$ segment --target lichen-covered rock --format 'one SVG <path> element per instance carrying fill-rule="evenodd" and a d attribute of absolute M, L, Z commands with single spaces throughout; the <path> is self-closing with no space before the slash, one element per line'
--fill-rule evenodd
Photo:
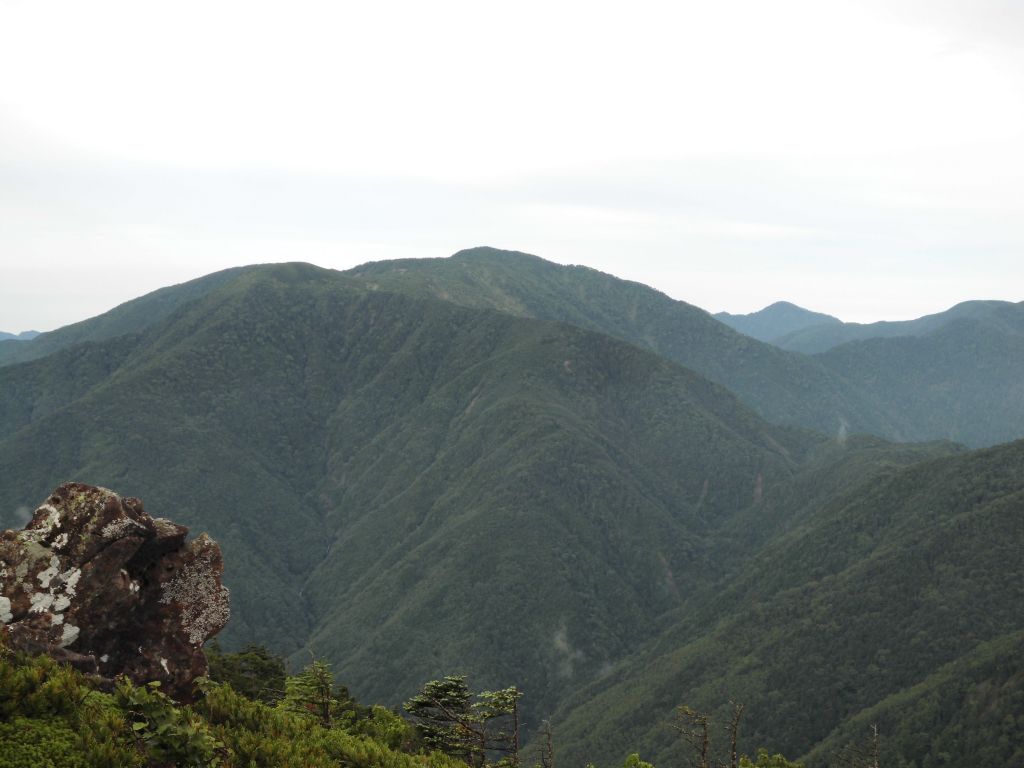
<path fill-rule="evenodd" d="M 184 701 L 191 697 L 193 679 L 208 670 L 201 644 L 223 628 L 229 617 L 228 590 L 219 582 L 223 567 L 219 546 L 204 533 L 186 544 L 187 528 L 147 514 L 138 498 L 122 498 L 110 490 L 77 483 L 64 483 L 37 509 L 25 530 L 0 532 L 0 626 L 10 648 L 32 652 L 45 652 L 90 673 L 109 679 L 124 673 L 137 682 L 160 680 L 164 691 Z"/>

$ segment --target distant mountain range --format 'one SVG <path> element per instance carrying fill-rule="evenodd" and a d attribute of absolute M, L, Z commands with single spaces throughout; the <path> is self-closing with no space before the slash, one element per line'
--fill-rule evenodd
<path fill-rule="evenodd" d="M 745 335 L 770 343 L 776 343 L 781 338 L 802 330 L 822 326 L 842 325 L 841 321 L 833 316 L 808 310 L 788 302 L 782 301 L 770 305 L 756 312 L 748 314 L 732 314 L 725 312 L 715 313 L 715 318 Z"/>
<path fill-rule="evenodd" d="M 31 330 L 29 331 L 24 331 L 16 334 L 0 331 L 0 341 L 5 341 L 9 340 L 16 341 L 26 341 L 34 338 L 39 335 L 38 331 Z"/>
<path fill-rule="evenodd" d="M 1024 433 L 1024 302 L 972 301 L 959 304 L 946 311 L 908 321 L 862 324 L 837 322 L 833 317 L 824 323 L 811 324 L 814 314 L 788 304 L 776 304 L 750 316 L 730 316 L 733 325 L 738 317 L 751 335 L 769 336 L 777 326 L 772 319 L 779 314 L 810 323 L 772 340 L 774 345 L 794 351 L 813 353 L 813 359 L 857 389 L 869 393 L 874 404 L 884 412 L 888 427 L 871 431 L 894 439 L 917 439 L 945 437 L 977 447 L 1012 440 Z"/>
<path fill-rule="evenodd" d="M 822 353 L 849 342 L 883 338 L 919 337 L 928 335 L 959 321 L 971 321 L 982 327 L 1002 333 L 1017 335 L 1024 333 L 1024 303 L 988 300 L 962 302 L 945 311 L 906 321 L 886 321 L 864 324 L 843 322 L 833 316 L 808 310 L 788 302 L 780 301 L 753 313 L 736 315 L 723 312 L 715 314 L 715 318 L 746 335 L 788 350 L 808 354 Z"/>
<path fill-rule="evenodd" d="M 1019 662 L 1024 619 L 1024 441 L 973 452 L 948 441 L 900 445 L 855 431 L 944 433 L 979 418 L 986 396 L 992 414 L 977 434 L 1011 433 L 1024 409 L 1010 385 L 1022 357 L 987 325 L 961 319 L 927 335 L 856 342 L 810 357 L 742 336 L 696 307 L 594 270 L 557 265 L 523 254 L 476 248 L 445 259 L 367 264 L 343 274 L 298 263 L 238 268 L 149 294 L 101 316 L 0 349 L 0 522 L 13 526 L 59 481 L 77 479 L 143 497 L 149 511 L 210 532 L 222 545 L 234 610 L 225 643 L 262 642 L 300 662 L 317 653 L 333 661 L 338 677 L 364 700 L 399 704 L 428 679 L 465 672 L 478 689 L 520 684 L 530 727 L 552 715 L 561 763 L 621 764 L 625 749 L 678 761 L 678 738 L 667 724 L 678 703 L 718 712 L 732 698 L 748 703 L 744 748 L 765 745 L 818 766 L 877 719 L 887 731 L 886 764 L 1001 763 L 1020 745 L 1019 731 L 1002 738 L 1024 692 Z M 957 737 L 967 727 L 985 748 Z"/>
<path fill-rule="evenodd" d="M 1000 301 L 971 301 L 958 304 L 946 311 L 907 321 L 886 321 L 867 324 L 847 323 L 836 323 L 810 324 L 795 328 L 772 339 L 772 343 L 785 349 L 811 354 L 824 352 L 849 342 L 881 338 L 920 337 L 939 331 L 952 323 L 963 321 L 973 322 L 977 327 L 1008 334 L 1017 335 L 1024 333 L 1024 303 L 1015 303 Z"/>

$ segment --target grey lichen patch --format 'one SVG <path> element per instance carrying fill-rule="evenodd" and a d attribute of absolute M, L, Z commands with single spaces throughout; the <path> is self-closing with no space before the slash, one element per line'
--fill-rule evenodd
<path fill-rule="evenodd" d="M 64 623 L 60 643 L 60 648 L 65 648 L 76 641 L 80 633 L 80 628 L 69 623 Z"/>
<path fill-rule="evenodd" d="M 145 530 L 143 526 L 130 518 L 124 517 L 113 521 L 104 526 L 100 533 L 103 539 L 113 539 L 122 538 L 131 531 Z"/>
<path fill-rule="evenodd" d="M 0 596 L 0 624 L 8 624 L 13 618 L 10 599 L 5 596 Z"/>
<path fill-rule="evenodd" d="M 198 646 L 225 625 L 230 615 L 229 600 L 229 590 L 219 584 L 213 561 L 213 555 L 216 550 L 205 546 L 204 536 L 194 542 L 203 547 L 194 561 L 185 564 L 170 582 L 165 583 L 159 602 L 163 604 L 176 603 L 181 606 L 182 626 L 191 643 Z"/>
<path fill-rule="evenodd" d="M 58 573 L 60 562 L 58 556 L 52 556 L 49 567 L 38 573 L 36 577 L 43 589 L 48 589 L 52 580 Z"/>
<path fill-rule="evenodd" d="M 38 592 L 40 593 L 33 593 L 30 598 L 30 602 L 29 613 L 43 613 L 49 610 L 55 597 L 50 593 Z"/>
<path fill-rule="evenodd" d="M 61 574 L 61 578 L 64 583 L 64 589 L 69 596 L 74 596 L 77 585 L 82 573 L 81 568 L 73 567 Z"/>
<path fill-rule="evenodd" d="M 38 525 L 19 532 L 18 538 L 23 541 L 39 541 L 46 537 L 55 530 L 59 529 L 61 524 L 61 518 L 60 511 L 50 503 L 44 503 L 34 512 L 37 517 L 42 511 L 43 515 Z"/>
<path fill-rule="evenodd" d="M 82 573 L 80 568 L 73 567 L 63 572 L 59 571 L 60 559 L 53 555 L 48 568 L 38 573 L 36 577 L 45 592 L 31 593 L 29 613 L 42 613 L 46 612 L 61 613 L 68 609 L 76 592 L 76 586 Z"/>
<path fill-rule="evenodd" d="M 52 550 L 45 545 L 33 539 L 31 539 L 22 543 L 21 554 L 22 556 L 20 565 L 24 566 L 24 571 L 18 578 L 24 578 L 28 571 L 36 567 L 40 562 L 50 562 L 53 555 Z"/>

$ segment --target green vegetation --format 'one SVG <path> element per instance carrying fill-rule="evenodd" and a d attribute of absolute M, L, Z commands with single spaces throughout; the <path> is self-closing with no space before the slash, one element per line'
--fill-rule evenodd
<path fill-rule="evenodd" d="M 149 511 L 212 533 L 224 550 L 234 616 L 222 640 L 232 650 L 257 642 L 284 654 L 293 672 L 317 657 L 330 663 L 287 679 L 276 658 L 253 647 L 238 655 L 214 652 L 205 698 L 166 727 L 196 732 L 196 753 L 248 755 L 259 764 L 318 764 L 347 749 L 415 750 L 425 737 L 388 710 L 456 670 L 491 692 L 520 686 L 525 754 L 545 753 L 538 723 L 551 719 L 560 765 L 621 765 L 629 754 L 668 767 L 684 758 L 672 715 L 682 699 L 727 723 L 729 699 L 747 703 L 740 751 L 770 743 L 816 768 L 878 721 L 889 762 L 916 768 L 966 760 L 972 727 L 993 740 L 992 759 L 1010 761 L 1020 748 L 1016 672 L 1004 662 L 1024 624 L 1023 442 L 970 453 L 951 443 L 896 445 L 861 435 L 831 437 L 766 422 L 724 388 L 677 364 L 687 354 L 747 381 L 748 391 L 779 392 L 815 419 L 840 412 L 820 406 L 818 383 L 832 381 L 836 394 L 870 369 L 852 362 L 839 383 L 804 363 L 723 328 L 704 313 L 634 284 L 525 257 L 483 252 L 425 265 L 371 265 L 345 275 L 296 264 L 244 269 L 124 335 L 74 344 L 39 359 L 0 368 L 0 519 L 13 526 L 56 484 L 71 477 L 143 498 Z M 158 691 L 142 688 L 133 707 L 110 700 L 125 722 L 110 720 L 107 747 L 155 739 Z M 67 712 L 43 710 L 26 729 L 47 729 L 55 746 L 80 736 Z M 875 410 L 890 430 L 910 420 L 910 389 Z M 360 700 L 384 704 L 367 710 L 334 684 L 336 674 Z M 1007 373 L 1024 356 L 1005 348 Z M 920 401 L 934 396 L 921 381 Z"/>
<path fill-rule="evenodd" d="M 559 321 L 616 337 L 650 349 L 728 388 L 768 420 L 835 434 L 838 430 L 876 434 L 891 440 L 953 439 L 976 447 L 1024 437 L 1020 340 L 1024 331 L 1024 305 L 993 301 L 972 301 L 918 320 L 867 324 L 846 323 L 781 302 L 749 316 L 718 315 L 720 322 L 699 308 L 672 299 L 648 287 L 582 267 L 561 266 L 521 253 L 479 247 L 444 259 L 414 259 L 366 264 L 345 274 L 372 290 L 396 292 L 515 315 Z M 270 266 L 230 269 L 138 298 L 97 317 L 37 337 L 29 341 L 0 341 L 0 366 L 41 358 L 86 342 L 104 341 L 153 327 L 189 304 Z M 842 354 L 808 356 L 802 353 L 822 352 L 844 345 Z M 45 409 L 63 401 L 50 396 L 41 405 Z M 328 280 L 338 275 L 308 267 Z M 798 329 L 776 338 L 786 328 Z M 778 346 L 758 341 L 771 338 Z M 871 341 L 850 346 L 847 341 Z"/>
<path fill-rule="evenodd" d="M 247 698 L 259 701 L 269 705 L 280 701 L 285 695 L 286 671 L 283 659 L 269 652 L 263 645 L 250 645 L 235 653 L 224 653 L 218 642 L 214 641 L 205 651 L 209 667 L 208 675 L 211 680 L 228 684 L 237 692 Z"/>
<path fill-rule="evenodd" d="M 846 379 L 870 390 L 896 426 L 895 438 L 911 440 L 932 436 L 947 437 L 975 447 L 1017 439 L 1024 435 L 1024 309 L 1023 305 L 1008 305 L 1006 323 L 1000 326 L 975 319 L 961 319 L 950 321 L 938 329 L 920 337 L 880 338 L 844 344 L 814 358 Z M 1011 327 L 1010 319 L 1016 320 L 1017 328 Z"/>
<path fill-rule="evenodd" d="M 517 706 L 521 694 L 515 688 L 479 694 L 476 702 L 460 676 L 427 683 L 406 705 L 415 718 L 414 725 L 382 707 L 360 707 L 332 690 L 330 667 L 319 660 L 285 682 L 290 695 L 273 707 L 240 694 L 229 685 L 200 677 L 196 683 L 198 698 L 193 705 L 178 704 L 160 692 L 158 683 L 136 686 L 123 677 L 115 681 L 113 693 L 97 691 L 95 681 L 47 657 L 8 653 L 0 646 L 0 768 L 172 768 L 497 768 L 513 768 L 531 764 L 519 752 Z M 756 763 L 743 756 L 733 763 L 741 768 L 800 768 L 762 750 Z M 623 768 L 655 768 L 634 754 L 626 758 Z M 221 652 L 221 662 L 229 668 L 245 666 L 246 660 Z M 272 658 L 265 649 L 249 648 L 242 655 Z M 551 762 L 542 758 L 535 768 L 550 768 Z"/>
<path fill-rule="evenodd" d="M 520 764 L 520 738 L 519 701 L 522 695 L 515 687 L 494 691 L 485 691 L 479 694 L 476 701 L 463 676 L 449 676 L 441 680 L 429 681 L 419 693 L 404 704 L 404 708 L 414 719 L 416 728 L 424 744 L 428 747 L 459 758 L 478 768 L 487 765 L 509 768 L 517 768 Z"/>
<path fill-rule="evenodd" d="M 886 754 L 918 766 L 939 764 L 947 753 L 951 765 L 972 764 L 975 737 L 966 738 L 956 702 L 972 676 L 980 690 L 1004 691 L 989 698 L 986 717 L 969 720 L 979 739 L 990 738 L 1009 754 L 1024 747 L 1024 731 L 1015 730 L 1020 681 L 996 664 L 977 664 L 994 642 L 1000 660 L 1011 654 L 1006 644 L 1024 628 L 1020 597 L 1024 574 L 1022 511 L 1024 504 L 1024 441 L 1005 446 L 888 470 L 884 475 L 837 493 L 794 515 L 795 525 L 761 547 L 716 588 L 706 603 L 682 616 L 608 676 L 577 692 L 553 718 L 558 725 L 563 754 L 574 759 L 594 750 L 613 753 L 640 746 L 659 763 L 678 759 L 678 746 L 668 722 L 680 691 L 696 706 L 712 711 L 728 696 L 747 702 L 745 749 L 769 742 L 813 765 L 825 765 L 827 754 L 877 721 L 885 734 Z M 918 707 L 934 696 L 945 700 L 925 707 L 932 718 L 922 728 Z M 915 742 L 898 724 L 919 723 Z M 905 695 L 924 683 L 928 695 Z M 885 721 L 871 714 L 884 702 Z"/>
<path fill-rule="evenodd" d="M 655 351 L 730 389 L 768 420 L 835 434 L 838 430 L 871 433 L 892 440 L 950 439 L 973 446 L 986 446 L 1024 437 L 1024 304 L 992 301 L 965 302 L 943 313 L 912 321 L 864 325 L 844 324 L 822 314 L 816 324 L 775 341 L 781 348 L 755 340 L 789 326 L 810 322 L 815 315 L 782 302 L 754 315 L 723 319 L 757 338 L 741 335 L 696 307 L 672 299 L 650 288 L 582 267 L 560 266 L 526 254 L 479 247 L 444 259 L 419 259 L 367 264 L 348 272 L 376 288 L 433 296 L 467 306 L 489 307 L 521 316 L 558 320 L 624 339 Z M 873 339 L 810 357 L 797 352 L 820 352 L 854 339 Z"/>
<path fill-rule="evenodd" d="M 560 266 L 531 255 L 488 248 L 474 248 L 445 259 L 411 259 L 365 264 L 346 273 L 376 290 L 400 291 L 419 296 L 427 296 L 469 307 L 489 308 L 513 315 L 560 321 L 618 338 L 652 350 L 724 386 L 769 421 L 835 433 L 843 423 L 853 430 L 886 436 L 894 434 L 893 425 L 871 395 L 804 355 L 788 352 L 738 333 L 700 308 L 673 299 L 649 287 L 579 266 Z"/>
<path fill-rule="evenodd" d="M 122 677 L 111 695 L 94 689 L 92 681 L 44 656 L 0 655 L 0 768 L 97 768 L 167 768 L 171 767 L 242 768 L 465 768 L 465 763 L 414 747 L 402 749 L 412 728 L 399 717 L 376 706 L 358 721 L 342 718 L 327 726 L 291 711 L 246 698 L 226 684 L 200 680 L 201 696 L 193 706 L 178 705 L 160 692 L 157 683 L 136 687 Z"/>
<path fill-rule="evenodd" d="M 0 366 L 35 360 L 82 343 L 104 341 L 128 334 L 137 333 L 169 316 L 179 308 L 240 277 L 255 267 L 239 267 L 221 271 L 178 285 L 166 287 L 124 303 L 101 315 L 48 332 L 39 334 L 26 341 L 0 340 Z"/>
<path fill-rule="evenodd" d="M 762 748 L 757 751 L 756 760 L 752 760 L 746 756 L 741 757 L 739 763 L 739 768 L 803 768 L 803 763 L 790 761 L 780 754 L 771 755 L 766 749 Z"/>
<path fill-rule="evenodd" d="M 456 667 L 490 690 L 518 684 L 531 691 L 535 714 L 551 710 L 566 688 L 629 653 L 637 641 L 630 627 L 654 624 L 707 578 L 703 563 L 712 531 L 753 500 L 759 482 L 769 489 L 789 478 L 798 459 L 823 441 L 820 437 L 767 425 L 723 389 L 639 348 L 577 328 L 365 289 L 333 274 L 299 265 L 253 271 L 134 337 L 74 349 L 108 360 L 108 348 L 129 344 L 112 373 L 82 380 L 80 393 L 48 411 L 26 408 L 29 421 L 0 438 L 0 461 L 8 476 L 0 491 L 0 511 L 35 506 L 40 490 L 71 476 L 143 498 L 150 511 L 210 532 L 224 548 L 234 616 L 223 641 L 233 646 L 260 641 L 303 662 L 308 648 L 330 660 L 359 697 L 397 705 L 408 692 Z M 0 379 L 14 381 L 27 368 L 36 376 L 35 398 L 57 390 L 67 374 L 52 358 L 0 369 Z"/>
<path fill-rule="evenodd" d="M 846 721 L 808 754 L 808 760 L 820 762 L 830 755 L 843 753 L 847 746 L 862 743 L 876 723 L 882 732 L 879 752 L 882 765 L 903 768 L 931 768 L 942 765 L 1014 766 L 1024 764 L 1024 641 L 1024 632 L 1014 632 L 980 644 L 968 653 L 930 675 L 920 683 L 890 696 Z"/>

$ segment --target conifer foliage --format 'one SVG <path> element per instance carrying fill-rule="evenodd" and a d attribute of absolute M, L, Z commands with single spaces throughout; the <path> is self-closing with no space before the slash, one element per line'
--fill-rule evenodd
<path fill-rule="evenodd" d="M 441 680 L 434 680 L 425 684 L 420 692 L 405 703 L 405 710 L 413 717 L 424 744 L 429 747 L 464 760 L 472 766 L 504 766 L 519 768 L 519 700 L 523 694 L 514 686 L 502 690 L 480 692 L 475 701 L 464 676 L 448 676 Z"/>

